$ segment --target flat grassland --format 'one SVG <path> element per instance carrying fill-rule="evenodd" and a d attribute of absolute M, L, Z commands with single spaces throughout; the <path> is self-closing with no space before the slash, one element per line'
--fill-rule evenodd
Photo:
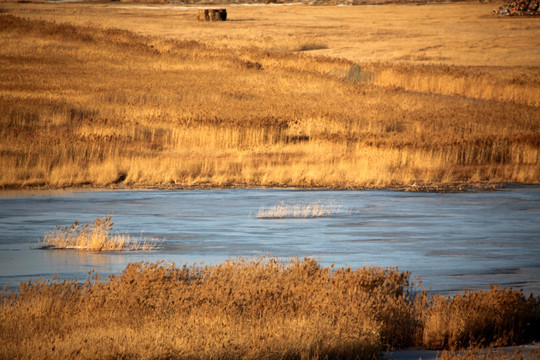
<path fill-rule="evenodd" d="M 198 23 L 194 8 L 113 3 L 61 4 L 14 3 L 0 2 L 0 188 L 60 187 L 276 187 L 451 189 L 510 182 L 540 184 L 540 29 L 537 18 L 501 18 L 488 14 L 497 4 L 467 4 L 360 6 L 349 7 L 275 6 L 228 6 L 229 21 L 220 23 Z"/>

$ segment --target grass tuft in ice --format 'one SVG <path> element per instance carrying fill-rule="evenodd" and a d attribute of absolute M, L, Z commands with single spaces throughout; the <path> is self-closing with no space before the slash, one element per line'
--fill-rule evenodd
<path fill-rule="evenodd" d="M 41 242 L 42 248 L 61 249 L 73 249 L 85 251 L 115 251 L 138 250 L 153 250 L 159 248 L 162 241 L 155 239 L 147 239 L 141 236 L 140 238 L 132 238 L 129 234 L 111 233 L 114 224 L 112 220 L 112 211 L 102 218 L 97 217 L 94 222 L 90 223 L 80 224 L 77 220 L 72 226 L 57 226 L 57 228 L 47 232 Z"/>
<path fill-rule="evenodd" d="M 261 206 L 255 218 L 266 219 L 295 218 L 314 218 L 335 216 L 348 213 L 348 210 L 344 209 L 340 205 L 336 205 L 332 203 L 324 204 L 319 201 L 305 204 L 300 203 L 292 204 L 288 204 L 281 202 L 267 209 Z"/>

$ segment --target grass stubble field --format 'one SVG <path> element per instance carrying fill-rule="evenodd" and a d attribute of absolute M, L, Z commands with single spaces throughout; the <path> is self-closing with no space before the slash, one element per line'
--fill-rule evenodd
<path fill-rule="evenodd" d="M 402 5 L 343 7 L 230 7 L 227 23 L 199 24 L 194 11 L 113 3 L 54 4 L 1 2 L 0 7 L 0 188 L 10 189 L 82 187 L 107 188 L 273 187 L 383 188 L 451 190 L 470 187 L 486 188 L 504 182 L 539 184 L 540 104 L 540 29 L 537 18 L 504 19 L 488 15 L 495 4 Z M 121 274 L 102 279 L 97 275 L 83 284 L 47 280 L 20 284 L 14 293 L 2 292 L 0 306 L 0 358 L 282 359 L 380 358 L 382 351 L 409 346 L 439 349 L 518 344 L 539 338 L 540 298 L 516 290 L 495 288 L 447 297 L 430 294 L 399 269 L 322 267 L 313 259 L 293 259 L 285 263 L 265 258 L 232 260 L 219 265 L 130 264 Z M 477 355 L 472 352 L 442 354 L 441 358 L 502 358 L 502 354 Z M 68 227 L 49 237 L 69 233 Z"/>

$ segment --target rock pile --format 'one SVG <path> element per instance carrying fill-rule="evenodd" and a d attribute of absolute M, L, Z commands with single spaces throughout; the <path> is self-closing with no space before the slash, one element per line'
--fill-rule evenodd
<path fill-rule="evenodd" d="M 539 4 L 540 4 L 540 0 L 510 0 L 505 4 L 497 9 L 492 10 L 492 13 L 499 15 L 516 16 L 520 16 L 527 15 L 531 16 L 536 15 L 540 15 Z"/>

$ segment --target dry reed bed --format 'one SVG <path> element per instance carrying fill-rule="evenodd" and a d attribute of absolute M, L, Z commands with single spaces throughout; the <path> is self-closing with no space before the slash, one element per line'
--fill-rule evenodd
<path fill-rule="evenodd" d="M 537 95 L 540 88 L 539 68 L 515 68 L 393 65 L 381 63 L 355 65 L 345 60 L 308 57 L 288 52 L 267 52 L 250 46 L 240 51 L 193 42 L 141 36 L 127 31 L 24 19 L 0 13 L 0 107 L 1 165 L 0 188 L 95 186 L 157 186 L 186 187 L 279 186 L 353 188 L 465 186 L 502 182 L 539 183 L 540 108 Z"/>
<path fill-rule="evenodd" d="M 386 269 L 370 267 L 360 269 L 323 267 L 313 259 L 293 259 L 283 263 L 271 258 L 231 260 L 218 265 L 198 265 L 177 267 L 173 264 L 157 263 L 132 263 L 120 274 L 101 279 L 96 275 L 82 284 L 74 282 L 42 281 L 23 283 L 12 293 L 2 293 L 0 300 L 0 358 L 100 358 L 255 359 L 379 359 L 382 350 L 413 345 L 431 348 L 513 344 L 538 339 L 540 326 L 540 297 L 525 296 L 522 292 L 494 287 L 488 291 L 465 292 L 452 298 L 440 296 L 428 296 L 424 290 L 412 290 L 408 274 L 392 268 Z"/>

